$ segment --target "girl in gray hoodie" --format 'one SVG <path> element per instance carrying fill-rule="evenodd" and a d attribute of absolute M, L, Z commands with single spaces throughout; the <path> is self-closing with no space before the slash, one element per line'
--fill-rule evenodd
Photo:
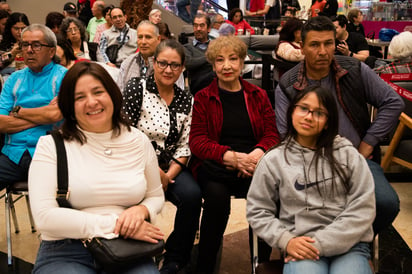
<path fill-rule="evenodd" d="M 372 273 L 368 261 L 370 257 L 369 243 L 373 238 L 372 223 L 375 216 L 375 202 L 373 178 L 364 158 L 348 140 L 338 135 L 338 113 L 335 100 L 329 91 L 319 86 L 311 86 L 296 95 L 290 105 L 287 113 L 288 131 L 284 141 L 267 152 L 260 161 L 254 175 L 247 197 L 247 219 L 256 234 L 274 248 L 279 248 L 283 251 L 285 264 L 283 274 L 293 273 L 351 273 L 355 274 Z"/>

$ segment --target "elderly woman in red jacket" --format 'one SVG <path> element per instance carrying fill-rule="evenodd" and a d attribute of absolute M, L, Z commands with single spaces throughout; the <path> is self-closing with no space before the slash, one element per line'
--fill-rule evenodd
<path fill-rule="evenodd" d="M 230 196 L 245 197 L 250 185 L 251 179 L 257 163 L 266 150 L 279 142 L 278 134 L 275 123 L 275 116 L 266 92 L 258 87 L 243 80 L 240 76 L 247 51 L 247 46 L 238 38 L 234 36 L 220 37 L 209 44 L 206 56 L 217 76 L 210 85 L 196 94 L 194 102 L 192 122 L 189 143 L 192 154 L 191 168 L 201 187 L 204 200 L 203 212 L 200 231 L 198 271 L 204 273 L 212 273 L 215 265 L 216 255 L 220 247 L 230 212 Z"/>

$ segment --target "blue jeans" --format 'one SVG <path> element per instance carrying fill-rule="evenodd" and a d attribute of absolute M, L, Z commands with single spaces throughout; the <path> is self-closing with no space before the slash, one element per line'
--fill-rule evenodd
<path fill-rule="evenodd" d="M 391 225 L 393 221 L 399 213 L 400 207 L 400 203 L 399 198 L 397 194 L 384 175 L 383 169 L 375 162 L 371 160 L 367 159 L 367 162 L 374 179 L 375 186 L 376 208 L 376 217 L 373 223 L 374 234 L 376 234 Z"/>
<path fill-rule="evenodd" d="M 104 273 L 95 263 L 93 258 L 86 248 L 83 245 L 80 240 L 64 239 L 66 240 L 48 241 L 42 241 L 40 245 L 35 264 L 33 270 L 32 274 L 38 274 L 42 273 L 47 274 L 51 273 L 68 274 L 89 274 Z M 156 266 L 151 258 L 146 258 L 136 263 L 136 265 L 122 271 L 117 272 L 124 274 L 154 274 L 159 272 Z"/>
<path fill-rule="evenodd" d="M 4 154 L 0 154 L 0 191 L 6 187 L 12 183 L 20 181 L 26 181 L 28 177 L 28 170 L 32 159 L 30 154 L 27 150 L 23 155 L 19 163 L 20 164 L 16 164 L 12 161 Z"/>
<path fill-rule="evenodd" d="M 196 16 L 198 8 L 201 2 L 201 0 L 178 0 L 176 4 L 178 12 L 178 16 L 187 23 L 192 24 L 195 16 Z M 188 12 L 186 8 L 190 3 L 190 15 Z"/>
<path fill-rule="evenodd" d="M 300 273 L 309 274 L 345 274 L 349 273 L 354 274 L 372 274 L 372 271 L 368 261 L 370 257 L 370 249 L 368 243 L 358 243 L 347 252 L 341 255 L 329 257 L 320 257 L 318 261 L 306 260 L 296 261 L 287 263 L 284 265 L 283 274 L 302 274 Z"/>
<path fill-rule="evenodd" d="M 196 233 L 199 227 L 199 221 L 202 199 L 200 187 L 194 179 L 190 172 L 186 169 L 181 172 L 175 179 L 175 183 L 168 185 L 168 189 L 165 194 L 167 199 L 174 204 L 177 208 L 174 224 L 174 229 L 168 238 L 165 247 L 166 251 L 165 256 L 165 262 L 173 262 L 178 263 L 180 267 L 182 267 L 187 264 L 190 259 Z"/>

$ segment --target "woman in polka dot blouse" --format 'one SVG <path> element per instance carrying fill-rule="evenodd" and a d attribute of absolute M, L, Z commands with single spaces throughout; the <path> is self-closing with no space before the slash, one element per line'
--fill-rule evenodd
<path fill-rule="evenodd" d="M 165 259 L 160 273 L 175 273 L 186 265 L 190 259 L 191 251 L 198 226 L 201 204 L 201 192 L 199 186 L 192 176 L 189 170 L 185 167 L 191 154 L 188 143 L 192 114 L 193 99 L 190 93 L 184 92 L 174 83 L 179 77 L 183 70 L 185 57 L 184 48 L 177 42 L 173 40 L 165 40 L 159 44 L 154 54 L 154 75 L 149 76 L 146 80 L 136 77 L 131 79 L 127 84 L 124 93 L 123 110 L 132 124 L 147 135 L 156 149 L 161 178 L 166 197 L 170 201 L 177 207 L 174 228 L 166 243 Z"/>

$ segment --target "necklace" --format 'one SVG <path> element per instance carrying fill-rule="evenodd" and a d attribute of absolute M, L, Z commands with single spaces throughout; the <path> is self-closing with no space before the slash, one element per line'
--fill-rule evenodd
<path fill-rule="evenodd" d="M 112 156 L 113 153 L 112 148 L 107 145 L 104 144 L 99 141 L 93 136 L 91 135 L 93 134 L 87 134 L 87 138 L 89 138 L 95 143 L 102 147 L 103 147 L 103 154 L 108 157 Z"/>

